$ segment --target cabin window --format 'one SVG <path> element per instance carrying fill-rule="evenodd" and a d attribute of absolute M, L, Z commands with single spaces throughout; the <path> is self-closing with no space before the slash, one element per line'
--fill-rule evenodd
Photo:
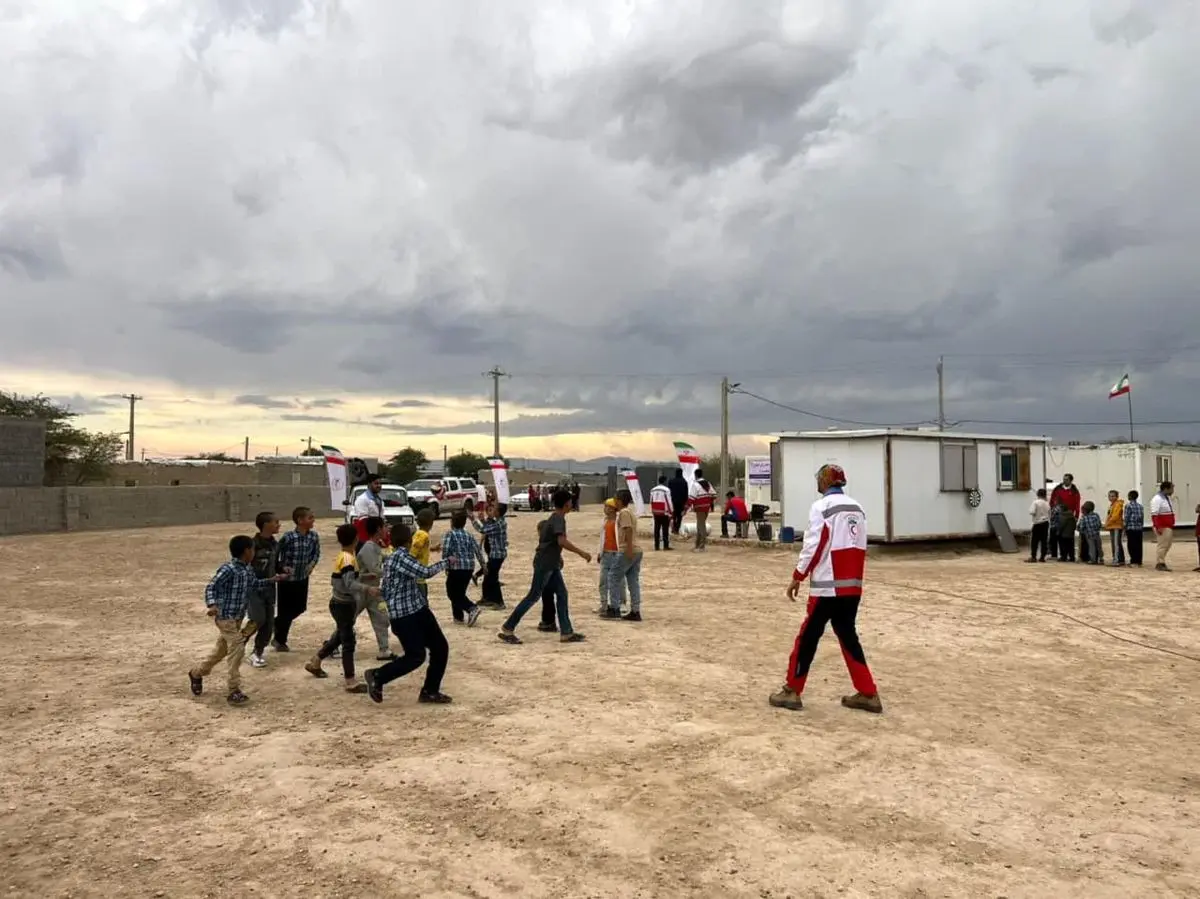
<path fill-rule="evenodd" d="M 1001 491 L 1027 491 L 1031 490 L 1030 450 L 1029 446 L 1000 445 L 997 451 L 997 488 Z"/>
<path fill-rule="evenodd" d="M 942 441 L 941 446 L 941 491 L 946 492 L 967 492 L 978 488 L 978 449 L 976 443 L 967 443 Z"/>
<path fill-rule="evenodd" d="M 1171 464 L 1172 458 L 1166 455 L 1158 455 L 1156 458 L 1156 485 L 1161 485 L 1163 482 L 1172 480 Z"/>

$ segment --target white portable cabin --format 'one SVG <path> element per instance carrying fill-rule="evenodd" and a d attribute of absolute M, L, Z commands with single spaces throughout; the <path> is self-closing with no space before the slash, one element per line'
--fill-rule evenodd
<path fill-rule="evenodd" d="M 1185 526 L 1194 522 L 1196 505 L 1200 500 L 1200 447 L 1186 447 L 1157 444 L 1120 443 L 1116 444 L 1050 446 L 1048 450 L 1047 488 L 1060 483 L 1064 474 L 1071 473 L 1083 499 L 1095 502 L 1102 518 L 1107 507 L 1107 494 L 1110 489 L 1116 489 L 1124 500 L 1130 489 L 1138 489 L 1143 506 L 1147 506 L 1163 481 L 1168 480 L 1175 484 L 1175 508 L 1178 524 Z M 1145 525 L 1150 527 L 1148 510 Z"/>
<path fill-rule="evenodd" d="M 989 536 L 988 513 L 1004 513 L 1014 534 L 1028 533 L 1030 526 L 1029 508 L 1036 492 L 1045 482 L 1047 438 L 902 429 L 781 432 L 772 448 L 777 461 L 777 488 L 781 501 L 781 526 L 794 528 L 798 537 L 806 528 L 809 508 L 816 497 L 815 473 L 824 463 L 837 463 L 847 472 L 847 492 L 862 504 L 868 521 L 868 540 L 880 543 L 941 540 Z M 968 499 L 977 489 L 980 503 L 973 508 Z"/>

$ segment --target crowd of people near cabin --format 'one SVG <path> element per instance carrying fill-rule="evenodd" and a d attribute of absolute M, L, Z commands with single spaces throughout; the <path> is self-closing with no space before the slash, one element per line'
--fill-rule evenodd
<path fill-rule="evenodd" d="M 1039 489 L 1029 511 L 1031 518 L 1031 552 L 1027 561 L 1033 563 L 1047 562 L 1047 558 L 1063 563 L 1106 564 L 1105 543 L 1109 551 L 1107 564 L 1113 567 L 1143 567 L 1146 512 L 1138 490 L 1129 490 L 1124 497 L 1115 489 L 1109 489 L 1103 515 L 1095 502 L 1084 498 L 1069 473 L 1050 491 Z M 1174 541 L 1174 532 L 1179 522 L 1174 484 L 1168 480 L 1162 482 L 1149 504 L 1150 526 L 1155 536 L 1155 571 L 1171 571 L 1167 561 Z M 1200 572 L 1200 503 L 1196 507 L 1197 566 L 1194 571 Z"/>

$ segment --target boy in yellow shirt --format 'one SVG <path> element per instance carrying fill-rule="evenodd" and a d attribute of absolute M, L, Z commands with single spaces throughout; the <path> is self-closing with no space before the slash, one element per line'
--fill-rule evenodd
<path fill-rule="evenodd" d="M 1104 526 L 1110 535 L 1112 567 L 1122 567 L 1126 564 L 1125 551 L 1123 543 L 1124 521 L 1124 510 L 1125 504 L 1117 490 L 1109 490 L 1108 495 L 1109 505 Z"/>
<path fill-rule="evenodd" d="M 436 519 L 431 509 L 422 509 L 417 516 L 418 528 L 412 537 L 409 553 L 421 566 L 430 567 L 432 549 L 440 551 L 440 545 L 431 545 L 431 530 Z M 418 591 L 428 599 L 428 586 L 425 579 L 417 579 Z"/>

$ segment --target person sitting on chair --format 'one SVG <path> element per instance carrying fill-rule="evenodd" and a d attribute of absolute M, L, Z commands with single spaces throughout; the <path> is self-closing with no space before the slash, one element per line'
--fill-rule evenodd
<path fill-rule="evenodd" d="M 744 536 L 740 524 L 749 521 L 749 514 L 744 499 L 737 497 L 733 491 L 727 491 L 726 500 L 721 520 L 721 533 L 723 538 L 729 538 L 728 523 L 733 522 L 735 526 L 735 536 L 740 537 Z"/>

